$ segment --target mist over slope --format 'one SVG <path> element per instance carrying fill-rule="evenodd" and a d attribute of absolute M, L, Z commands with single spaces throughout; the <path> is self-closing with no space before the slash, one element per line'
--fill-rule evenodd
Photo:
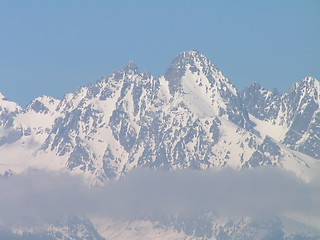
<path fill-rule="evenodd" d="M 44 95 L 34 100 L 24 109 L 0 95 L 0 160 L 1 186 L 4 196 L 0 199 L 3 225 L 7 226 L 49 224 L 63 240 L 72 235 L 63 226 L 78 226 L 77 237 L 87 234 L 93 239 L 101 237 L 98 232 L 108 238 L 113 231 L 133 239 L 135 229 L 139 229 L 141 238 L 144 227 L 152 236 L 167 234 L 165 238 L 246 239 L 245 232 L 251 232 L 251 239 L 259 239 L 257 232 L 266 232 L 265 237 L 277 235 L 278 239 L 293 239 L 296 233 L 283 225 L 293 226 L 293 221 L 303 229 L 299 233 L 310 232 L 309 228 L 319 228 L 314 219 L 320 219 L 317 207 L 319 185 L 317 184 L 319 165 L 320 145 L 320 84 L 316 79 L 308 77 L 293 85 L 284 94 L 267 90 L 255 82 L 242 91 L 237 90 L 215 65 L 197 50 L 180 53 L 174 60 L 163 77 L 155 78 L 147 72 L 140 73 L 133 61 L 123 68 L 93 84 L 79 88 L 73 93 L 69 93 L 61 100 Z M 78 217 L 79 213 L 85 219 L 67 220 L 61 225 L 54 223 L 73 215 Z M 123 224 L 129 221 L 133 228 L 126 228 Z M 309 239 L 315 236 L 313 229 Z M 47 225 L 41 234 L 46 234 Z"/>

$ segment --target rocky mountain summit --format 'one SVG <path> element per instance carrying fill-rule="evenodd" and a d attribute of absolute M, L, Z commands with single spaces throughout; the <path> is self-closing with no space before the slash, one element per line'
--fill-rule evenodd
<path fill-rule="evenodd" d="M 127 66 L 94 84 L 79 88 L 76 92 L 67 94 L 60 100 L 45 96 L 35 99 L 24 109 L 2 97 L 0 104 L 1 113 L 0 152 L 7 156 L 12 148 L 27 157 L 22 161 L 14 159 L 9 163 L 4 156 L 1 160 L 1 173 L 9 171 L 18 173 L 28 168 L 42 167 L 60 169 L 83 174 L 93 181 L 103 182 L 108 179 L 119 178 L 132 169 L 139 166 L 154 168 L 177 169 L 186 168 L 203 169 L 228 166 L 238 169 L 266 165 L 277 165 L 294 172 L 301 177 L 309 178 L 310 166 L 320 158 L 319 103 L 320 85 L 316 79 L 308 77 L 297 83 L 293 84 L 287 92 L 280 94 L 275 90 L 269 91 L 254 83 L 240 92 L 230 82 L 205 56 L 196 51 L 188 51 L 180 54 L 175 58 L 164 76 L 155 78 L 147 72 L 141 73 L 132 61 Z"/>
<path fill-rule="evenodd" d="M 257 83 L 253 83 L 242 91 L 237 90 L 215 65 L 197 50 L 180 53 L 174 60 L 164 75 L 156 78 L 147 72 L 141 73 L 133 62 L 121 69 L 93 84 L 79 88 L 73 93 L 67 93 L 62 100 L 46 96 L 37 97 L 25 109 L 8 100 L 0 93 L 0 173 L 3 177 L 21 173 L 29 169 L 44 169 L 52 171 L 61 171 L 83 176 L 92 184 L 103 185 L 109 181 L 124 178 L 131 170 L 140 167 L 173 171 L 187 168 L 200 170 L 229 167 L 237 170 L 267 166 L 275 166 L 294 173 L 306 182 L 310 181 L 316 176 L 319 165 L 320 151 L 320 82 L 310 76 L 298 83 L 294 83 L 283 95 L 275 89 L 270 91 L 262 87 Z M 228 221 L 218 227 L 216 219 L 207 218 L 197 221 L 183 218 L 157 228 L 150 222 L 133 222 L 127 225 L 118 225 L 114 228 L 127 233 L 130 224 L 135 228 L 144 228 L 146 223 L 151 229 L 166 233 L 178 231 L 177 239 L 235 239 L 248 239 L 245 232 L 251 231 L 254 236 L 258 236 L 254 229 L 258 226 L 269 234 L 270 239 L 300 239 L 285 237 L 275 219 L 268 223 L 245 220 Z M 100 237 L 90 223 L 90 235 Z M 203 226 L 198 226 L 199 221 L 203 221 Z M 108 232 L 115 223 L 110 223 Z M 85 221 L 79 220 L 81 227 Z M 216 224 L 217 228 L 211 229 Z"/>

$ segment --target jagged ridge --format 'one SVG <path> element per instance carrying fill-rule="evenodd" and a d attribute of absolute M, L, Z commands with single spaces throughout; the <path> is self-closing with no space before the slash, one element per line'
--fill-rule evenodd
<path fill-rule="evenodd" d="M 188 51 L 180 54 L 175 58 L 164 76 L 155 78 L 146 72 L 141 73 L 131 60 L 127 66 L 94 84 L 80 88 L 74 93 L 68 93 L 61 101 L 45 96 L 35 99 L 25 110 L 2 99 L 1 106 L 1 119 L 2 135 L 0 139 L 1 150 L 6 156 L 7 146 L 15 146 L 31 160 L 24 163 L 25 167 L 16 167 L 14 161 L 1 171 L 19 172 L 31 165 L 39 165 L 39 159 L 49 159 L 45 164 L 42 160 L 41 166 L 83 173 L 91 180 L 103 182 L 107 179 L 120 177 L 137 166 L 172 169 L 188 168 L 203 169 L 219 166 L 230 166 L 238 169 L 263 165 L 279 165 L 300 175 L 308 175 L 311 158 L 299 157 L 289 149 L 300 151 L 314 158 L 320 157 L 319 134 L 319 82 L 312 78 L 306 78 L 300 83 L 294 84 L 283 96 L 275 90 L 271 92 L 256 84 L 250 86 L 240 93 L 221 72 L 203 55 L 196 51 Z M 265 148 L 266 144 L 273 147 Z"/>
<path fill-rule="evenodd" d="M 256 84 L 250 85 L 240 93 L 221 72 L 204 56 L 195 50 L 179 54 L 174 60 L 164 76 L 155 78 L 147 72 L 141 73 L 132 61 L 127 66 L 93 84 L 79 88 L 75 93 L 69 93 L 61 100 L 45 96 L 35 99 L 24 109 L 0 96 L 0 136 L 1 174 L 7 176 L 24 171 L 29 168 L 43 168 L 82 174 L 92 183 L 101 183 L 124 176 L 135 167 L 161 168 L 171 170 L 187 168 L 200 169 L 229 166 L 238 169 L 273 165 L 292 171 L 305 180 L 310 180 L 317 171 L 320 147 L 319 82 L 313 78 L 306 78 L 299 83 L 293 84 L 286 93 L 281 94 L 275 90 L 269 91 Z M 278 220 L 266 222 L 255 222 L 244 219 L 218 224 L 218 221 L 205 215 L 197 219 L 180 218 L 156 225 L 148 220 L 132 222 L 128 225 L 135 229 L 148 225 L 152 231 L 158 231 L 157 227 L 161 229 L 161 234 L 173 232 L 177 238 L 190 239 L 197 237 L 223 239 L 228 236 L 238 239 L 246 239 L 250 233 L 253 238 L 263 232 L 266 237 L 282 239 L 294 239 L 302 236 L 285 237 Z M 82 221 L 76 226 L 85 233 L 100 238 L 89 222 Z M 56 234 L 65 234 L 64 238 L 69 239 L 69 235 L 57 228 Z M 115 223 L 111 222 L 109 229 L 114 230 Z M 125 226 L 121 233 L 127 233 L 129 228 Z"/>

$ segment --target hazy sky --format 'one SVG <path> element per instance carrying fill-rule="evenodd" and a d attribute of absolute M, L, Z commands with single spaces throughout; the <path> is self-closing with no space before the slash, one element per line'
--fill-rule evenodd
<path fill-rule="evenodd" d="M 10 100 L 15 101 L 24 106 L 33 99 L 44 94 L 60 98 L 67 92 L 73 91 L 78 87 L 92 83 L 126 65 L 128 61 L 133 60 L 141 71 L 147 70 L 156 76 L 163 75 L 173 59 L 179 52 L 194 49 L 204 54 L 224 73 L 237 88 L 241 89 L 254 81 L 269 89 L 276 87 L 283 93 L 293 82 L 297 82 L 307 75 L 320 79 L 320 13 L 320 1 L 315 0 L 237 1 L 226 0 L 214 1 L 111 1 L 57 0 L 53 1 L 33 0 L 0 0 L 0 91 Z"/>

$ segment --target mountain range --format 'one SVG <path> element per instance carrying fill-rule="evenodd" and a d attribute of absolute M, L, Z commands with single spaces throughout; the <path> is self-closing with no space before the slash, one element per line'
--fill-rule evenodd
<path fill-rule="evenodd" d="M 133 62 L 129 62 L 127 66 L 92 84 L 79 88 L 73 93 L 68 93 L 61 99 L 43 96 L 36 98 L 25 109 L 0 94 L 0 174 L 6 177 L 19 174 L 32 169 L 63 172 L 83 176 L 90 185 L 102 185 L 125 178 L 133 169 L 144 168 L 157 170 L 174 171 L 185 169 L 204 170 L 216 168 L 229 168 L 241 171 L 247 169 L 272 166 L 293 173 L 304 182 L 311 182 L 318 175 L 320 151 L 320 82 L 312 77 L 306 77 L 301 82 L 295 83 L 283 94 L 274 89 L 270 91 L 254 83 L 242 90 L 237 90 L 215 65 L 197 50 L 179 53 L 163 76 L 156 78 L 147 72 L 140 72 Z M 217 225 L 217 220 L 202 216 L 198 221 L 192 220 L 171 221 L 165 228 L 155 228 L 155 221 L 145 222 L 141 220 L 132 222 L 133 228 L 147 224 L 149 229 L 157 229 L 170 239 L 318 239 L 314 235 L 294 238 L 286 237 L 279 228 L 278 219 L 267 222 L 250 221 L 243 218 Z M 123 232 L 129 231 L 126 224 L 126 230 L 112 222 L 108 231 L 103 236 L 108 239 L 111 229 L 119 229 Z M 256 232 L 249 238 L 244 233 L 257 231 L 252 229 L 264 229 L 268 234 L 260 238 Z M 209 230 L 197 233 L 196 226 L 200 220 Z M 91 231 L 93 240 L 99 234 Z M 182 226 L 189 221 L 191 227 Z M 12 233 L 13 239 L 18 237 Z"/>

